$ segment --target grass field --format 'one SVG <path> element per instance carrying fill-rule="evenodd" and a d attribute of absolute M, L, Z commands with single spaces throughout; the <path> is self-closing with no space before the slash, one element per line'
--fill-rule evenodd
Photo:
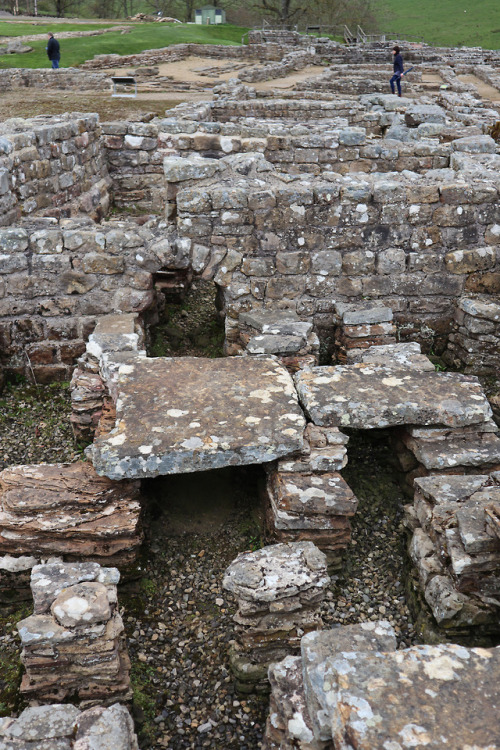
<path fill-rule="evenodd" d="M 111 32 L 98 36 L 69 38 L 60 40 L 61 50 L 61 67 L 77 66 L 95 55 L 116 53 L 123 55 L 139 53 L 147 49 L 162 48 L 173 44 L 188 43 L 215 44 L 229 45 L 240 44 L 246 28 L 228 25 L 200 26 L 192 24 L 181 24 L 136 23 L 129 33 Z M 49 67 L 45 49 L 47 43 L 45 39 L 28 43 L 34 48 L 32 52 L 21 55 L 0 55 L 0 68 L 14 68 L 18 67 L 33 68 Z M 16 24 L 0 22 L 0 35 L 18 36 L 30 34 L 45 33 L 50 30 L 57 36 L 57 22 L 46 26 L 34 26 L 30 24 Z M 81 30 L 98 28 L 103 29 L 102 25 L 80 25 L 65 24 L 60 26 L 61 31 Z"/>
<path fill-rule="evenodd" d="M 450 46 L 479 46 L 490 49 L 500 49 L 500 0 L 417 0 L 384 0 L 384 10 L 379 17 L 379 26 L 381 31 L 398 32 L 422 36 L 426 42 L 437 45 Z"/>

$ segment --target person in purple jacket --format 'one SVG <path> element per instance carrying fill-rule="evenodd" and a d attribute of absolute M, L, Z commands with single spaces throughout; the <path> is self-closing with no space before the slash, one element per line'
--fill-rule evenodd
<path fill-rule="evenodd" d="M 393 48 L 392 52 L 394 56 L 393 65 L 394 74 L 390 80 L 390 84 L 392 93 L 395 94 L 395 88 L 394 84 L 396 83 L 399 97 L 403 96 L 402 95 L 401 90 L 401 78 L 404 72 L 403 61 L 399 46 L 395 45 Z"/>

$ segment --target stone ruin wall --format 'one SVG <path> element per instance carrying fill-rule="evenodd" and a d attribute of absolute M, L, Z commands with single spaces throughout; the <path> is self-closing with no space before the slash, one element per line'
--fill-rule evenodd
<path fill-rule="evenodd" d="M 9 122 L 0 131 L 0 218 L 2 255 L 0 326 L 3 361 L 11 372 L 32 371 L 39 382 L 66 378 L 99 316 L 112 312 L 142 312 L 155 306 L 154 274 L 160 270 L 190 268 L 221 287 L 225 304 L 228 352 L 238 352 L 239 314 L 255 307 L 292 309 L 327 336 L 332 333 L 334 301 L 377 299 L 393 308 L 401 339 L 414 337 L 438 350 L 445 345 L 458 299 L 464 294 L 499 292 L 498 248 L 500 233 L 497 173 L 483 169 L 475 178 L 461 171 L 464 161 L 480 159 L 453 139 L 484 134 L 491 123 L 492 111 L 474 107 L 454 93 L 441 94 L 438 101 L 454 122 L 448 126 L 422 122 L 410 140 L 389 138 L 394 117 L 411 103 L 402 99 L 391 109 L 378 95 L 344 98 L 310 88 L 277 99 L 232 82 L 217 88 L 213 103 L 183 104 L 154 122 L 116 122 L 99 124 L 95 115 L 76 115 Z M 161 217 L 140 227 L 133 221 L 95 225 L 91 220 L 105 215 L 111 202 Z M 210 47 L 210 53 L 241 57 L 241 48 Z M 191 54 L 193 45 L 180 45 L 172 54 Z M 68 218 L 75 212 L 89 214 L 89 220 Z"/>
<path fill-rule="evenodd" d="M 3 92 L 21 88 L 29 88 L 59 90 L 74 90 L 103 91 L 111 89 L 111 83 L 108 75 L 96 72 L 90 74 L 74 68 L 59 69 L 56 76 L 51 69 L 43 70 L 22 68 L 14 69 L 0 70 L 0 87 Z"/>
<path fill-rule="evenodd" d="M 106 214 L 110 206 L 108 189 L 110 184 L 107 168 L 100 141 L 101 134 L 97 114 L 72 114 L 55 119 L 41 116 L 28 120 L 12 120 L 0 126 L 0 226 L 9 226 L 24 217 L 48 215 L 53 216 L 67 216 L 75 212 L 85 213 L 97 219 Z"/>

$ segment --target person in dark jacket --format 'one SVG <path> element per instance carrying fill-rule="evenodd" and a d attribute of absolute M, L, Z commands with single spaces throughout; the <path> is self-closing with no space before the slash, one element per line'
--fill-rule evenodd
<path fill-rule="evenodd" d="M 59 69 L 60 51 L 60 46 L 58 41 L 54 37 L 53 33 L 49 31 L 48 36 L 49 38 L 47 47 L 46 48 L 48 57 L 51 62 L 53 69 Z"/>
<path fill-rule="evenodd" d="M 404 72 L 403 61 L 399 46 L 395 45 L 392 51 L 393 55 L 394 55 L 393 64 L 394 75 L 390 78 L 390 84 L 392 93 L 395 94 L 395 88 L 394 84 L 397 84 L 398 96 L 400 97 L 402 96 L 401 89 L 401 78 Z"/>

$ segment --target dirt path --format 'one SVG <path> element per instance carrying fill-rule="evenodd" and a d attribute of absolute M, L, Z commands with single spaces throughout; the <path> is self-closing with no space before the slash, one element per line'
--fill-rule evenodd
<path fill-rule="evenodd" d="M 486 83 L 476 76 L 471 74 L 469 75 L 458 75 L 459 80 L 465 83 L 474 85 L 477 89 L 482 98 L 494 102 L 500 102 L 500 91 L 494 87 Z"/>

